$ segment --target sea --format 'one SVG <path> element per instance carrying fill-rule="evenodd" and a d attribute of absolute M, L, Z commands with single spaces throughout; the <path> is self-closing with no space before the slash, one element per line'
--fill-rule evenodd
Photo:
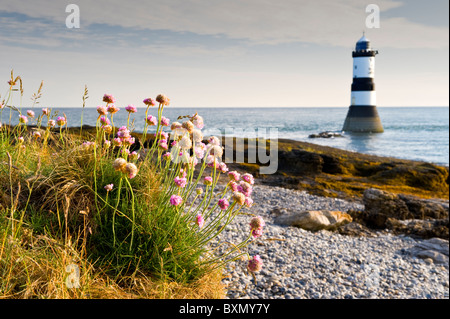
<path fill-rule="evenodd" d="M 193 115 L 197 113 L 204 118 L 204 125 L 203 132 L 205 136 L 221 134 L 242 137 L 258 137 L 283 138 L 313 143 L 361 153 L 405 159 L 422 161 L 449 166 L 449 107 L 377 107 L 384 129 L 384 133 L 355 133 L 341 132 L 349 107 L 310 107 L 234 108 L 177 108 L 166 106 L 162 114 L 172 122 L 177 120 L 179 116 Z M 52 109 L 53 114 L 66 114 L 68 121 L 68 126 L 80 126 L 83 114 L 83 125 L 95 125 L 98 115 L 95 108 L 68 108 Z M 133 125 L 136 132 L 142 132 L 144 128 L 145 107 L 139 108 L 137 113 L 131 114 L 130 121 Z M 114 115 L 114 126 L 127 125 L 128 114 L 123 107 L 119 112 Z M 335 132 L 342 133 L 342 137 L 326 138 L 312 138 L 308 136 L 322 132 Z M 9 118 L 9 111 L 4 109 L 0 122 L 6 123 Z M 149 109 L 148 113 L 157 117 L 157 106 Z M 18 116 L 14 115 L 12 124 L 17 124 Z M 41 109 L 37 108 L 33 111 L 38 115 Z"/>

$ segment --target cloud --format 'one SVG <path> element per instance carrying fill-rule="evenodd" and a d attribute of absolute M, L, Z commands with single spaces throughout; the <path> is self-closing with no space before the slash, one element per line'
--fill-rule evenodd
<path fill-rule="evenodd" d="M 100 0 L 94 2 L 86 0 L 79 0 L 76 4 L 80 7 L 81 21 L 81 28 L 87 28 L 93 24 L 102 24 L 140 30 L 168 30 L 174 32 L 188 32 L 200 35 L 218 35 L 233 39 L 242 39 L 251 44 L 274 44 L 299 42 L 347 47 L 355 43 L 355 34 L 359 34 L 365 27 L 366 12 L 365 8 L 368 3 L 357 0 L 285 0 L 281 1 L 263 0 L 157 0 L 112 1 Z M 412 22 L 402 17 L 394 17 L 383 19 L 383 12 L 406 5 L 402 2 L 390 0 L 378 0 L 377 4 L 381 11 L 381 29 L 370 29 L 374 41 L 380 45 L 398 48 L 448 48 L 448 41 L 443 41 L 443 37 L 448 36 L 448 27 L 431 26 Z M 45 18 L 65 26 L 65 3 L 56 4 L 50 0 L 26 0 L 7 3 L 9 8 L 0 8 L 9 12 L 17 12 L 36 18 Z"/>

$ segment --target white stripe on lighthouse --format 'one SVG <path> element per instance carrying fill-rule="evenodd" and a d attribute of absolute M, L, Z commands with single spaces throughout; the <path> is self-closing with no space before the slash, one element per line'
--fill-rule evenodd
<path fill-rule="evenodd" d="M 364 106 L 372 105 L 376 105 L 376 95 L 375 91 L 352 91 L 351 94 L 351 105 L 366 105 Z"/>
<path fill-rule="evenodd" d="M 374 76 L 375 64 L 375 58 L 373 57 L 357 57 L 353 58 L 353 78 L 357 77 L 358 78 L 373 78 Z"/>

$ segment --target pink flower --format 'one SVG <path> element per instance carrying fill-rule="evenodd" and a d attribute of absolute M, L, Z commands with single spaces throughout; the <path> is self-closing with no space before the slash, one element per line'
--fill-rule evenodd
<path fill-rule="evenodd" d="M 252 198 L 248 197 L 246 197 L 245 204 L 246 206 L 250 208 L 252 207 L 254 202 L 253 202 Z"/>
<path fill-rule="evenodd" d="M 254 178 L 251 174 L 247 173 L 243 175 L 242 174 L 242 179 L 248 183 L 252 185 L 254 184 Z"/>
<path fill-rule="evenodd" d="M 56 125 L 56 121 L 51 119 L 52 120 L 48 120 L 48 126 L 50 127 L 54 127 Z"/>
<path fill-rule="evenodd" d="M 252 193 L 253 190 L 251 185 L 248 183 L 244 181 L 239 182 L 238 191 L 245 195 L 246 197 L 250 197 Z"/>
<path fill-rule="evenodd" d="M 105 106 L 97 106 L 97 111 L 99 115 L 106 115 L 108 111 L 107 112 L 107 107 Z"/>
<path fill-rule="evenodd" d="M 167 107 L 170 103 L 170 99 L 164 95 L 163 94 L 159 94 L 156 98 L 156 101 L 163 105 L 167 105 Z"/>
<path fill-rule="evenodd" d="M 147 117 L 146 122 L 149 125 L 157 125 L 157 118 L 151 115 Z"/>
<path fill-rule="evenodd" d="M 26 124 L 28 122 L 28 118 L 24 115 L 20 115 L 19 118 L 19 122 L 23 124 Z"/>
<path fill-rule="evenodd" d="M 101 116 L 100 119 L 101 124 L 104 125 L 109 125 L 110 123 L 109 119 L 107 117 L 103 116 Z"/>
<path fill-rule="evenodd" d="M 112 190 L 114 186 L 114 184 L 106 184 L 108 185 L 104 186 L 104 189 L 108 192 Z"/>
<path fill-rule="evenodd" d="M 223 173 L 229 172 L 228 171 L 228 169 L 227 165 L 223 162 L 222 161 L 219 165 L 219 170 Z"/>
<path fill-rule="evenodd" d="M 160 124 L 163 126 L 169 126 L 170 120 L 167 118 L 162 116 L 161 119 Z"/>
<path fill-rule="evenodd" d="M 232 171 L 228 173 L 228 175 L 230 179 L 230 180 L 235 181 L 239 181 L 240 177 L 240 174 L 236 171 Z"/>
<path fill-rule="evenodd" d="M 158 143 L 158 147 L 162 150 L 168 150 L 168 145 L 166 140 L 160 140 Z"/>
<path fill-rule="evenodd" d="M 197 216 L 197 220 L 196 222 L 200 229 L 201 228 L 204 226 L 204 219 L 201 214 L 198 214 Z"/>
<path fill-rule="evenodd" d="M 255 238 L 261 237 L 263 232 L 263 229 L 261 228 L 255 228 L 257 229 L 252 229 L 252 236 Z"/>
<path fill-rule="evenodd" d="M 35 113 L 31 110 L 27 110 L 27 116 L 31 118 L 34 118 L 35 117 Z"/>
<path fill-rule="evenodd" d="M 204 178 L 204 181 L 205 185 L 209 185 L 208 186 L 212 185 L 213 180 L 211 176 L 208 176 Z"/>
<path fill-rule="evenodd" d="M 183 201 L 181 196 L 176 195 L 172 195 L 170 198 L 170 204 L 174 206 L 177 206 L 181 204 L 182 202 Z"/>
<path fill-rule="evenodd" d="M 114 138 L 113 141 L 113 145 L 118 147 L 122 145 L 122 140 L 119 138 Z"/>
<path fill-rule="evenodd" d="M 113 104 L 109 105 L 107 108 L 107 112 L 111 113 L 109 114 L 114 114 L 118 112 L 120 109 Z"/>
<path fill-rule="evenodd" d="M 230 181 L 229 184 L 230 187 L 233 192 L 237 192 L 238 190 L 238 186 L 236 182 L 234 181 Z"/>
<path fill-rule="evenodd" d="M 179 187 L 183 188 L 185 187 L 187 183 L 187 179 L 185 178 L 181 178 L 177 176 L 174 179 L 174 183 Z"/>
<path fill-rule="evenodd" d="M 167 160 L 170 160 L 172 156 L 170 152 L 167 152 L 163 154 L 163 158 Z"/>
<path fill-rule="evenodd" d="M 42 111 L 43 115 L 44 115 L 48 116 L 49 114 L 49 109 L 47 108 L 43 108 Z"/>
<path fill-rule="evenodd" d="M 219 138 L 215 136 L 211 136 L 208 140 L 208 142 L 212 145 L 220 146 L 220 144 L 221 142 Z"/>
<path fill-rule="evenodd" d="M 66 119 L 63 117 L 59 116 L 56 121 L 56 123 L 60 126 L 62 126 L 66 124 Z"/>
<path fill-rule="evenodd" d="M 135 113 L 137 112 L 137 108 L 133 105 L 131 104 L 129 105 L 125 108 L 128 113 Z"/>
<path fill-rule="evenodd" d="M 41 134 L 39 132 L 35 131 L 34 133 L 33 131 L 33 137 L 37 139 L 41 137 Z"/>
<path fill-rule="evenodd" d="M 192 122 L 197 128 L 202 129 L 203 129 L 204 125 L 204 122 L 202 117 L 198 115 L 195 115 L 191 120 Z"/>
<path fill-rule="evenodd" d="M 105 102 L 109 104 L 110 103 L 115 103 L 116 99 L 114 98 L 115 97 L 109 94 L 104 94 L 103 98 L 103 102 Z"/>
<path fill-rule="evenodd" d="M 255 255 L 252 260 L 251 258 L 248 263 L 247 268 L 250 272 L 259 272 L 262 268 L 263 264 L 262 260 L 259 255 Z"/>
<path fill-rule="evenodd" d="M 151 98 L 147 98 L 143 100 L 143 103 L 148 106 L 153 106 L 155 105 L 155 101 Z"/>
<path fill-rule="evenodd" d="M 250 225 L 252 229 L 261 228 L 265 226 L 265 222 L 261 216 L 257 216 L 252 218 L 249 225 Z"/>
<path fill-rule="evenodd" d="M 118 132 L 117 135 L 117 136 L 123 140 L 123 139 L 127 139 L 131 137 L 131 136 L 130 132 L 126 126 L 121 126 L 123 127 L 120 127 Z"/>
<path fill-rule="evenodd" d="M 229 206 L 230 205 L 227 199 L 223 198 L 225 199 L 221 199 L 218 201 L 218 205 L 222 210 L 226 210 Z"/>
<path fill-rule="evenodd" d="M 131 163 L 127 163 L 124 169 L 124 173 L 127 174 L 130 179 L 134 178 L 137 175 L 138 171 L 138 170 L 135 164 Z"/>

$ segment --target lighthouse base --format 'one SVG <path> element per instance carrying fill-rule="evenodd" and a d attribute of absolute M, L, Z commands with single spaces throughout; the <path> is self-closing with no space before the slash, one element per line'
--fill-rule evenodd
<path fill-rule="evenodd" d="M 384 132 L 384 130 L 380 120 L 376 106 L 370 105 L 351 105 L 348 112 L 345 120 L 344 125 L 342 130 L 350 132 L 368 132 L 379 133 Z"/>

